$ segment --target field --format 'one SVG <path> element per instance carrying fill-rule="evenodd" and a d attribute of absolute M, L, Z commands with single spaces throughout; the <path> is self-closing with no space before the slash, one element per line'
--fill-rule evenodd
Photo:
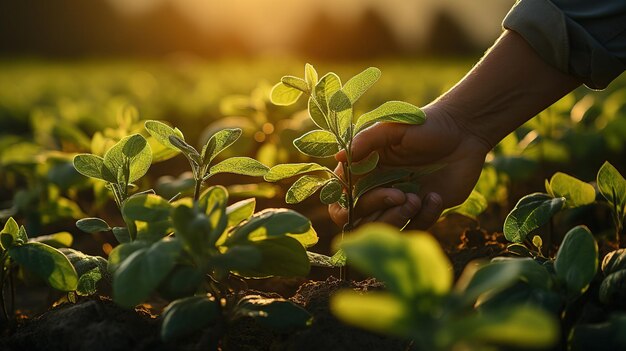
<path fill-rule="evenodd" d="M 1 346 L 17 350 L 30 337 L 28 318 L 47 310 L 51 302 L 94 303 L 115 311 L 117 305 L 97 296 L 113 296 L 114 302 L 128 309 L 141 304 L 143 322 L 131 341 L 120 342 L 119 349 L 130 346 L 148 350 L 169 347 L 243 349 L 247 336 L 232 335 L 235 328 L 249 328 L 275 341 L 245 345 L 251 349 L 288 349 L 305 345 L 322 333 L 315 321 L 331 318 L 335 332 L 347 331 L 361 348 L 376 337 L 360 327 L 389 337 L 375 346 L 387 349 L 448 349 L 459 345 L 474 349 L 507 345 L 526 349 L 583 350 L 601 337 L 609 350 L 626 347 L 619 335 L 626 330 L 623 282 L 626 276 L 623 223 L 626 195 L 626 76 L 620 77 L 602 92 L 580 87 L 505 138 L 488 155 L 478 184 L 466 202 L 448 211 L 430 230 L 437 240 L 421 232 L 414 241 L 391 227 L 356 228 L 360 237 L 341 242 L 342 230 L 332 223 L 315 190 L 331 184 L 330 177 L 305 196 L 293 195 L 288 175 L 264 182 L 277 164 L 317 162 L 333 170 L 337 163 L 332 157 L 319 159 L 298 151 L 293 140 L 316 128 L 303 103 L 282 107 L 270 102 L 270 90 L 285 74 L 303 78 L 305 62 L 289 59 L 203 61 L 189 56 L 174 56 L 162 61 L 0 61 L 0 222 L 2 226 L 2 335 L 13 338 Z M 371 66 L 379 67 L 382 77 L 353 107 L 357 116 L 393 99 L 419 106 L 427 104 L 460 80 L 475 60 L 406 59 L 356 62 L 311 62 L 320 73 L 335 72 L 344 81 Z M 320 279 L 333 294 L 339 288 L 377 291 L 370 294 L 339 293 L 329 304 L 342 323 L 330 316 L 326 300 L 323 315 L 317 315 L 305 288 L 295 294 L 301 283 L 313 284 Z M 128 161 L 109 161 L 118 174 L 105 174 L 88 162 L 105 162 L 116 146 Z M 326 191 L 328 203 L 339 202 L 344 190 L 337 179 L 338 192 Z M 223 163 L 234 157 L 248 157 L 261 163 L 240 159 L 235 166 Z M 348 282 L 345 275 L 352 279 L 375 277 L 378 281 Z M 263 291 L 260 296 L 248 293 L 241 285 Z M 506 256 L 480 266 L 471 262 Z M 37 334 L 44 345 L 54 334 Z M 64 330 L 62 340 L 71 340 L 73 330 Z M 362 321 L 379 315 L 380 323 Z"/>

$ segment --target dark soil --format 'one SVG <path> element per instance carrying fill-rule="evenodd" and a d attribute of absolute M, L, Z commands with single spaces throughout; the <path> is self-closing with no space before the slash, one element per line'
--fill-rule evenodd
<path fill-rule="evenodd" d="M 452 263 L 456 280 L 458 278 L 468 263 L 473 260 L 487 260 L 503 254 L 506 249 L 507 242 L 502 233 L 491 233 L 479 228 L 465 229 L 460 238 L 461 242 L 456 247 L 448 248 L 446 251 Z"/>

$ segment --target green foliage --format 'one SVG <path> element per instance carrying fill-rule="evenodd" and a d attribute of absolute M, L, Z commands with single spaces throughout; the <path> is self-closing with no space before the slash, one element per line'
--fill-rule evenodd
<path fill-rule="evenodd" d="M 165 308 L 162 315 L 161 339 L 165 341 L 170 341 L 187 335 L 194 332 L 205 328 L 220 317 L 221 309 L 219 302 L 212 297 L 206 296 L 192 296 L 174 301 Z"/>
<path fill-rule="evenodd" d="M 597 173 L 597 183 L 599 191 L 608 202 L 611 208 L 616 229 L 616 239 L 619 243 L 619 236 L 623 229 L 623 221 L 626 214 L 626 181 L 616 168 L 606 161 Z"/>
<path fill-rule="evenodd" d="M 270 299 L 257 295 L 249 295 L 239 300 L 233 311 L 235 318 L 249 317 L 254 319 L 262 325 L 280 332 L 292 332 L 310 325 L 312 321 L 311 315 L 301 307 L 283 299 L 277 298 Z"/>
<path fill-rule="evenodd" d="M 561 244 L 554 263 L 554 267 L 557 277 L 560 281 L 564 282 L 569 294 L 574 296 L 578 296 L 585 292 L 596 273 L 598 264 L 598 248 L 596 242 L 591 233 L 586 227 L 578 226 L 569 231 Z"/>
<path fill-rule="evenodd" d="M 326 171 L 334 181 L 319 175 L 306 175 L 299 178 L 286 193 L 286 203 L 298 203 L 315 194 L 319 189 L 323 189 L 320 198 L 324 204 L 341 203 L 352 213 L 359 197 L 372 188 L 397 181 L 409 176 L 411 172 L 402 170 L 380 171 L 376 169 L 379 158 L 378 153 L 374 153 L 356 163 L 352 160 L 351 149 L 352 140 L 361 131 L 374 123 L 385 122 L 412 124 L 422 124 L 425 119 L 424 113 L 417 107 L 405 102 L 393 101 L 385 103 L 376 109 L 359 117 L 355 125 L 353 113 L 355 103 L 380 77 L 382 71 L 373 67 L 368 68 L 350 79 L 343 86 L 337 75 L 331 72 L 319 79 L 314 67 L 307 63 L 305 67 L 305 79 L 288 76 L 283 77 L 280 83 L 275 85 L 269 97 L 276 105 L 287 105 L 295 103 L 302 93 L 308 97 L 308 112 L 311 119 L 319 129 L 308 132 L 293 141 L 297 150 L 308 156 L 322 158 L 330 157 L 341 151 L 346 152 L 347 160 L 340 175 L 320 165 L 314 164 L 302 164 L 278 165 L 271 168 L 265 177 L 266 181 L 276 181 L 296 175 L 316 171 Z M 349 215 L 348 230 L 353 227 L 353 216 Z M 366 175 L 358 183 L 352 175 Z M 343 186 L 347 190 L 345 198 L 337 185 Z"/>
<path fill-rule="evenodd" d="M 381 333 L 419 340 L 420 347 L 431 350 L 448 350 L 460 345 L 473 348 L 501 345 L 511 345 L 529 347 L 548 347 L 558 340 L 558 327 L 553 318 L 539 309 L 521 305 L 510 305 L 503 308 L 475 312 L 474 306 L 480 299 L 511 286 L 520 275 L 523 267 L 515 261 L 488 264 L 477 269 L 472 267 L 466 269 L 456 286 L 452 288 L 452 275 L 449 262 L 434 238 L 425 233 L 417 232 L 400 233 L 397 229 L 382 224 L 370 224 L 357 229 L 345 239 L 341 246 L 345 251 L 349 263 L 362 272 L 384 281 L 388 291 L 363 294 L 352 291 L 340 291 L 331 297 L 331 310 L 339 318 L 347 323 Z"/>
<path fill-rule="evenodd" d="M 564 173 L 558 172 L 551 177 L 550 182 L 546 181 L 546 190 L 552 197 L 562 197 L 566 199 L 565 206 L 570 207 L 578 207 L 594 203 L 596 195 L 595 190 L 592 185 L 581 181 Z"/>
<path fill-rule="evenodd" d="M 488 205 L 486 198 L 482 194 L 475 190 L 473 190 L 470 194 L 468 198 L 461 204 L 457 206 L 447 209 L 442 213 L 442 217 L 452 213 L 457 213 L 476 220 L 478 216 L 486 210 Z"/>
<path fill-rule="evenodd" d="M 564 197 L 554 198 L 546 194 L 540 193 L 534 193 L 525 196 L 519 200 L 515 207 L 505 219 L 504 228 L 504 234 L 507 240 L 518 243 L 523 242 L 530 233 L 532 231 L 547 223 L 554 214 L 563 208 L 566 200 Z"/>

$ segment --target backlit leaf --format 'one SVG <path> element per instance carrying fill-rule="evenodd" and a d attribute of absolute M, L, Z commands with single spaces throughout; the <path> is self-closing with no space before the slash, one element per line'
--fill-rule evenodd
<path fill-rule="evenodd" d="M 307 155 L 315 157 L 330 157 L 335 155 L 339 150 L 339 146 L 336 138 L 331 132 L 320 130 L 315 130 L 305 134 L 299 138 L 298 138 L 293 141 L 295 147 L 301 152 Z"/>
<path fill-rule="evenodd" d="M 305 65 L 305 81 L 309 88 L 308 90 L 310 91 L 317 85 L 318 81 L 318 74 L 314 67 L 311 64 L 307 63 Z"/>
<path fill-rule="evenodd" d="M 445 210 L 442 214 L 443 217 L 451 213 L 457 213 L 465 216 L 469 218 L 475 219 L 482 213 L 487 209 L 488 205 L 487 201 L 484 196 L 477 191 L 473 190 L 467 199 L 463 203 L 459 205 Z"/>
<path fill-rule="evenodd" d="M 414 105 L 400 101 L 389 101 L 371 111 L 360 116 L 357 120 L 355 127 L 355 134 L 377 122 L 388 122 L 410 124 L 421 124 L 425 122 L 426 117 L 423 111 Z"/>
<path fill-rule="evenodd" d="M 76 221 L 76 226 L 81 230 L 87 233 L 93 234 L 93 233 L 109 231 L 111 229 L 107 222 L 99 218 L 84 218 Z"/>
<path fill-rule="evenodd" d="M 294 277 L 302 277 L 308 275 L 310 268 L 310 263 L 305 249 L 296 239 L 286 236 L 284 237 L 279 237 L 263 240 L 250 242 L 246 244 L 256 248 L 261 252 L 261 262 L 246 269 L 235 270 L 238 275 L 250 278 L 260 278 L 273 276 Z"/>
<path fill-rule="evenodd" d="M 128 178 L 124 180 L 129 183 L 133 182 L 142 177 L 148 170 L 151 164 L 152 158 L 152 154 L 149 146 L 145 138 L 137 133 L 124 138 L 117 143 L 110 149 L 106 153 L 104 157 L 104 167 L 102 170 L 102 175 L 104 179 L 112 183 L 117 183 L 119 178 L 118 175 L 120 171 L 127 172 Z"/>
<path fill-rule="evenodd" d="M 316 176 L 308 175 L 304 175 L 295 182 L 288 190 L 286 194 L 285 201 L 290 204 L 293 204 L 301 202 L 312 195 L 329 181 L 329 179 L 325 177 Z"/>
<path fill-rule="evenodd" d="M 343 90 L 339 90 L 330 98 L 328 106 L 331 111 L 329 121 L 329 123 L 332 127 L 344 141 L 348 141 L 349 133 L 352 127 L 352 123 L 353 113 L 352 104 L 348 96 L 344 92 Z"/>
<path fill-rule="evenodd" d="M 239 128 L 233 128 L 231 129 L 224 129 L 219 131 L 212 135 L 207 143 L 203 152 L 203 163 L 207 165 L 220 153 L 231 145 L 236 141 L 237 141 L 242 134 L 242 130 Z"/>
<path fill-rule="evenodd" d="M 368 292 L 366 295 L 355 291 L 343 290 L 331 295 L 330 308 L 333 314 L 345 323 L 376 332 L 384 334 L 391 334 L 399 336 L 404 336 L 410 332 L 410 316 L 407 307 L 401 299 L 386 292 Z"/>
<path fill-rule="evenodd" d="M 301 95 L 302 95 L 302 91 L 299 90 L 286 85 L 284 83 L 280 82 L 273 87 L 270 93 L 270 101 L 276 105 L 283 106 L 291 105 L 296 102 Z"/>
<path fill-rule="evenodd" d="M 300 234 L 308 232 L 311 226 L 309 219 L 295 211 L 286 209 L 272 209 L 270 208 L 256 213 L 249 219 L 235 228 L 224 244 L 226 246 L 230 246 L 250 240 L 263 240 L 267 238 L 278 237 L 290 234 Z"/>
<path fill-rule="evenodd" d="M 168 219 L 172 206 L 167 200 L 157 195 L 151 194 L 146 194 L 140 195 L 133 196 L 126 200 L 122 207 L 122 212 L 125 218 L 133 220 L 148 222 L 153 222 L 162 221 Z"/>
<path fill-rule="evenodd" d="M 328 106 L 328 102 L 333 95 L 339 90 L 341 89 L 341 82 L 339 77 L 335 74 L 331 72 L 323 76 L 319 81 L 315 87 L 313 96 L 309 99 L 308 106 L 310 116 L 316 125 L 325 130 L 329 130 L 328 122 L 324 116 L 328 116 L 329 111 Z"/>
<path fill-rule="evenodd" d="M 361 196 L 366 192 L 372 189 L 401 179 L 410 175 L 411 173 L 410 171 L 403 169 L 389 169 L 385 170 L 376 170 L 371 172 L 362 178 L 357 181 L 354 188 L 354 196 L 357 200 Z"/>
<path fill-rule="evenodd" d="M 292 164 L 280 164 L 273 167 L 268 171 L 264 177 L 265 181 L 274 182 L 287 178 L 305 173 L 317 171 L 321 171 L 332 172 L 328 168 L 323 166 L 316 163 L 294 163 Z"/>
<path fill-rule="evenodd" d="M 227 207 L 226 212 L 228 219 L 228 227 L 233 226 L 238 224 L 245 220 L 249 219 L 253 214 L 255 210 L 256 202 L 256 198 L 249 198 L 235 203 Z"/>
<path fill-rule="evenodd" d="M 258 161 L 248 157 L 231 157 L 211 167 L 209 174 L 213 175 L 220 173 L 230 173 L 251 176 L 263 176 L 268 172 L 269 168 Z"/>
<path fill-rule="evenodd" d="M 626 206 L 626 181 L 616 168 L 608 162 L 605 162 L 598 172 L 597 177 L 597 183 L 600 193 L 606 198 L 609 203 L 614 204 L 623 212 Z M 623 215 L 623 213 L 618 213 L 618 215 Z"/>
<path fill-rule="evenodd" d="M 177 152 L 181 150 L 172 144 L 170 140 L 170 136 L 175 136 L 184 141 L 184 136 L 182 132 L 177 128 L 173 128 L 162 122 L 154 120 L 149 120 L 144 123 L 144 126 L 151 136 L 163 145 Z"/>
<path fill-rule="evenodd" d="M 58 250 L 50 246 L 36 242 L 30 242 L 24 244 L 10 247 L 8 251 L 10 257 L 19 264 L 43 279 L 52 287 L 58 290 L 65 291 L 72 291 L 76 289 L 78 282 L 78 277 L 75 269 L 66 257 Z"/>
<path fill-rule="evenodd" d="M 341 183 L 334 179 L 329 181 L 325 184 L 320 192 L 320 199 L 323 204 L 328 205 L 336 202 L 340 199 L 343 192 L 343 187 Z"/>
<path fill-rule="evenodd" d="M 369 67 L 346 82 L 342 89 L 349 99 L 352 105 L 353 104 L 381 77 L 381 72 L 378 68 L 374 67 Z"/>
<path fill-rule="evenodd" d="M 291 88 L 293 88 L 305 93 L 309 91 L 309 87 L 306 81 L 300 78 L 293 76 L 284 76 L 281 78 L 281 82 L 285 85 Z"/>
<path fill-rule="evenodd" d="M 552 196 L 557 197 L 564 197 L 566 200 L 565 205 L 568 207 L 577 207 L 586 205 L 594 202 L 596 195 L 595 190 L 592 185 L 584 182 L 576 178 L 561 172 L 556 172 L 551 178 L 549 184 L 549 191 Z"/>
<path fill-rule="evenodd" d="M 102 170 L 104 166 L 104 159 L 99 156 L 91 154 L 79 154 L 74 157 L 73 162 L 74 166 L 79 173 L 88 177 L 99 179 L 106 180 L 102 174 Z"/>

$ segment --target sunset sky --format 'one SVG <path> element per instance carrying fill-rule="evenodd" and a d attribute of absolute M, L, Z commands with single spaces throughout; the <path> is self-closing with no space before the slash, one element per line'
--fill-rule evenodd
<path fill-rule="evenodd" d="M 311 20 L 320 12 L 341 21 L 352 21 L 369 8 L 376 9 L 388 23 L 402 45 L 409 47 L 416 46 L 427 36 L 434 13 L 441 9 L 447 9 L 462 24 L 468 35 L 481 45 L 487 46 L 499 34 L 501 20 L 512 5 L 514 0 L 324 0 L 231 0 L 225 1 L 203 0 L 109 0 L 121 11 L 130 16 L 148 11 L 153 7 L 169 1 L 199 27 L 206 31 L 225 31 L 238 33 L 254 47 L 269 50 L 295 41 L 304 24 Z"/>

